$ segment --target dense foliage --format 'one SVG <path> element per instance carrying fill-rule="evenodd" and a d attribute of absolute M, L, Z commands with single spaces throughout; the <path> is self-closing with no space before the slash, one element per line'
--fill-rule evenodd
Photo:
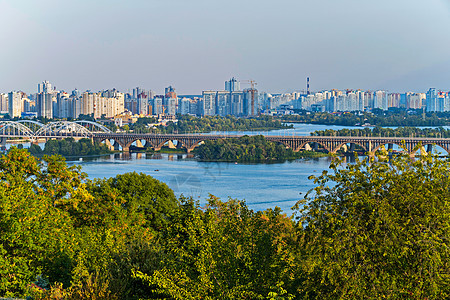
<path fill-rule="evenodd" d="M 260 135 L 256 136 L 246 136 L 241 137 L 206 141 L 194 151 L 200 160 L 211 161 L 228 161 L 251 162 L 280 161 L 299 158 L 308 155 L 319 155 L 311 151 L 295 152 L 290 148 L 286 148 L 286 146 L 269 141 L 266 140 L 264 136 Z"/>
<path fill-rule="evenodd" d="M 286 122 L 296 122 L 317 124 L 351 126 L 369 124 L 379 126 L 439 126 L 450 125 L 450 113 L 426 113 L 425 118 L 424 119 L 421 110 L 415 111 L 411 114 L 404 110 L 383 111 L 378 109 L 374 109 L 371 114 L 366 112 L 348 113 L 308 112 L 303 112 L 300 114 L 283 116 L 282 120 Z"/>
<path fill-rule="evenodd" d="M 340 165 L 332 164 L 333 175 L 324 171 L 322 175 L 313 179 L 318 186 L 310 198 L 306 199 L 307 204 L 300 210 L 300 214 L 304 237 L 301 251 L 305 254 L 306 280 L 302 283 L 308 298 L 323 299 L 448 299 L 450 295 L 450 203 L 450 166 L 449 162 L 426 156 L 423 160 L 412 161 L 406 156 L 399 156 L 388 163 L 371 159 L 346 165 L 344 169 L 338 169 Z"/>
<path fill-rule="evenodd" d="M 222 116 L 205 116 L 200 118 L 187 115 L 180 115 L 178 118 L 178 122 L 168 122 L 167 126 L 160 125 L 153 128 L 147 128 L 145 121 L 137 122 L 129 127 L 135 132 L 146 133 L 193 133 L 217 131 L 261 131 L 292 128 L 292 125 L 285 125 L 280 121 L 268 116 L 264 116 L 255 118 L 239 118 L 232 116 L 220 117 Z"/>
<path fill-rule="evenodd" d="M 335 130 L 331 129 L 314 131 L 310 134 L 313 136 L 339 136 L 372 137 L 417 137 L 440 138 L 450 138 L 450 130 L 445 129 L 441 127 L 437 128 L 427 128 L 405 127 L 392 128 L 374 127 L 375 128 L 353 129 L 347 129 Z"/>
<path fill-rule="evenodd" d="M 243 201 L 229 200 L 223 203 L 212 195 L 202 208 L 190 198 L 177 198 L 166 185 L 145 174 L 129 173 L 106 179 L 88 180 L 78 167 L 68 167 L 61 156 L 44 156 L 41 161 L 24 150 L 13 149 L 0 160 L 0 296 L 19 297 L 31 296 L 35 299 L 430 299 L 446 299 L 450 293 L 450 239 L 450 190 L 450 163 L 430 156 L 415 161 L 403 156 L 395 156 L 387 163 L 382 157 L 358 160 L 353 164 L 341 165 L 335 161 L 331 166 L 332 172 L 326 172 L 314 179 L 317 186 L 297 207 L 296 218 L 286 216 L 277 208 L 256 212 L 249 209 Z"/>
<path fill-rule="evenodd" d="M 67 138 L 60 140 L 48 140 L 45 144 L 44 151 L 38 145 L 32 144 L 28 150 L 34 155 L 40 155 L 44 154 L 51 155 L 57 154 L 65 156 L 81 156 L 96 155 L 112 153 L 105 144 L 98 143 L 94 143 L 89 139 L 84 138 L 76 141 L 72 138 Z"/>

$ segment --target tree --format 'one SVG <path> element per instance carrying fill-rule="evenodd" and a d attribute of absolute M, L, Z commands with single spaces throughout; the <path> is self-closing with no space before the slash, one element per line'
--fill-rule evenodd
<path fill-rule="evenodd" d="M 154 254 L 155 270 L 138 269 L 134 276 L 147 282 L 160 299 L 293 299 L 292 292 L 296 292 L 292 284 L 291 275 L 297 263 L 291 249 L 296 243 L 294 222 L 278 209 L 256 212 L 249 209 L 243 201 L 231 200 L 223 203 L 211 195 L 207 207 L 201 210 L 192 199 L 182 199 L 180 208 L 170 224 L 163 230 L 160 242 L 164 250 Z"/>
<path fill-rule="evenodd" d="M 306 204 L 299 211 L 300 221 L 303 227 L 304 240 L 301 246 L 304 263 L 304 271 L 308 274 L 307 279 L 298 289 L 306 297 L 312 299 L 442 299 L 450 297 L 450 236 L 450 190 L 450 165 L 448 161 L 429 156 L 413 162 L 407 155 L 394 156 L 388 163 L 385 159 L 387 152 L 377 158 L 357 159 L 355 163 L 342 166 L 337 162 L 331 164 L 332 174 L 325 171 L 318 177 L 313 177 L 317 185 L 313 195 L 306 198 Z"/>
<path fill-rule="evenodd" d="M 139 214 L 145 217 L 148 227 L 158 230 L 167 225 L 171 216 L 178 206 L 178 201 L 173 192 L 166 184 L 159 181 L 148 175 L 141 173 L 132 172 L 118 175 L 112 178 L 101 180 L 97 180 L 90 185 L 90 191 L 96 197 L 101 197 L 105 200 L 114 198 L 114 202 L 120 203 L 127 213 L 129 217 Z"/>
<path fill-rule="evenodd" d="M 65 211 L 58 208 L 56 203 L 62 201 L 70 201 L 79 194 L 80 183 L 77 179 L 79 174 L 75 168 L 68 168 L 64 162 L 48 159 L 42 162 L 31 156 L 26 150 L 22 150 L 12 147 L 8 154 L 0 158 L 0 251 L 1 255 L 0 264 L 0 296 L 15 296 L 22 295 L 32 281 L 40 274 L 49 278 L 50 282 L 58 281 L 68 285 L 71 279 L 71 271 L 74 263 L 73 259 L 75 242 L 71 219 Z"/>

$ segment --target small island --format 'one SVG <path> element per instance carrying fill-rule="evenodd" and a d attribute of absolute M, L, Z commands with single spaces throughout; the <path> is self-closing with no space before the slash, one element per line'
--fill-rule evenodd
<path fill-rule="evenodd" d="M 29 149 L 29 152 L 33 155 L 37 156 L 46 155 L 52 155 L 57 154 L 68 157 L 73 156 L 83 156 L 100 155 L 113 153 L 109 149 L 105 144 L 97 143 L 93 143 L 90 139 L 84 138 L 77 141 L 72 138 L 68 138 L 60 140 L 48 140 L 45 144 L 44 151 L 38 145 L 32 144 Z"/>
<path fill-rule="evenodd" d="M 325 156 L 328 154 L 311 151 L 303 151 L 295 152 L 290 148 L 286 148 L 286 146 L 266 140 L 264 136 L 260 135 L 254 136 L 248 136 L 247 135 L 238 138 L 222 139 L 211 141 L 206 141 L 195 150 L 196 155 L 199 160 L 204 161 L 242 162 L 278 162 L 288 160 L 292 160 L 304 157 L 316 157 Z"/>

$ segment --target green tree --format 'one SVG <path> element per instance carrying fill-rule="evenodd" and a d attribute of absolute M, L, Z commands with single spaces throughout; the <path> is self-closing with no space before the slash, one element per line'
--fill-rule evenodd
<path fill-rule="evenodd" d="M 420 160 L 413 161 L 406 155 L 396 156 L 388 162 L 383 160 L 387 153 L 377 158 L 357 159 L 355 163 L 341 166 L 339 162 L 332 163 L 331 168 L 334 173 L 323 172 L 321 176 L 314 178 L 317 185 L 312 196 L 307 198 L 305 206 L 300 210 L 300 221 L 303 226 L 304 241 L 301 246 L 304 263 L 304 271 L 308 274 L 307 279 L 298 288 L 305 298 L 316 299 L 442 299 L 450 297 L 450 236 L 450 190 L 450 162 L 434 157 L 426 157 Z"/>
<path fill-rule="evenodd" d="M 100 180 L 96 180 L 90 187 L 91 193 L 96 197 L 101 197 L 105 200 L 113 198 L 115 202 L 120 203 L 129 217 L 139 214 L 145 217 L 147 226 L 155 230 L 159 230 L 167 225 L 171 217 L 178 205 L 178 201 L 173 192 L 166 184 L 159 181 L 148 175 L 141 173 L 132 172 L 118 175 L 112 178 Z"/>
<path fill-rule="evenodd" d="M 182 199 L 182 204 L 173 220 L 163 232 L 160 241 L 164 250 L 158 253 L 155 260 L 159 262 L 155 270 L 147 270 L 138 269 L 135 276 L 148 283 L 159 298 L 186 299 L 264 299 L 280 296 L 280 299 L 293 299 L 289 292 L 294 291 L 291 276 L 296 265 L 295 258 L 289 248 L 296 244 L 295 226 L 293 220 L 282 214 L 279 209 L 257 212 L 252 211 L 241 201 L 232 200 L 222 202 L 212 195 L 207 206 L 203 211 L 190 199 Z"/>
<path fill-rule="evenodd" d="M 69 168 L 63 163 L 56 163 L 50 159 L 41 162 L 30 156 L 28 152 L 14 147 L 5 156 L 0 157 L 0 251 L 2 255 L 0 262 L 0 295 L 11 296 L 19 296 L 23 295 L 29 284 L 34 281 L 36 276 L 40 274 L 49 278 L 50 282 L 58 281 L 68 285 L 71 279 L 71 271 L 74 264 L 75 244 L 75 235 L 72 229 L 72 222 L 67 213 L 57 207 L 56 202 L 63 200 L 67 201 L 76 195 L 79 184 L 76 180 L 76 176 L 66 176 L 67 172 L 72 175 L 73 168 Z"/>

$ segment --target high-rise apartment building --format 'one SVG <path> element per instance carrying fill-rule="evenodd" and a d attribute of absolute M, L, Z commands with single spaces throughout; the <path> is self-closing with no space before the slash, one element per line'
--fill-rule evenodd
<path fill-rule="evenodd" d="M 379 90 L 374 93 L 374 107 L 372 108 L 379 108 L 377 109 L 387 110 L 388 108 L 388 100 L 387 93 L 384 91 Z"/>
<path fill-rule="evenodd" d="M 216 115 L 225 116 L 231 114 L 231 93 L 227 91 L 217 91 L 216 95 L 215 112 Z"/>
<path fill-rule="evenodd" d="M 258 115 L 260 111 L 260 107 L 258 99 L 258 91 L 255 89 L 250 88 L 245 90 L 244 91 L 244 115 L 249 116 L 256 116 Z"/>
<path fill-rule="evenodd" d="M 231 92 L 231 114 L 235 116 L 243 116 L 244 112 L 244 93 L 241 91 L 234 91 L 236 92 Z"/>
<path fill-rule="evenodd" d="M 52 86 L 49 81 L 43 81 L 42 83 L 38 84 L 38 93 L 53 93 Z"/>
<path fill-rule="evenodd" d="M 228 81 L 225 82 L 225 91 L 232 92 L 236 91 L 240 91 L 240 82 L 233 77 Z"/>
<path fill-rule="evenodd" d="M 37 113 L 38 117 L 53 118 L 53 102 L 54 94 L 52 93 L 42 92 L 37 95 Z"/>
<path fill-rule="evenodd" d="M 406 102 L 406 108 L 411 109 L 423 109 L 421 108 L 425 105 L 424 101 L 426 98 L 426 94 L 424 93 L 407 93 L 405 94 Z"/>
<path fill-rule="evenodd" d="M 70 118 L 74 117 L 73 110 L 73 101 L 75 97 L 71 95 L 70 97 L 68 93 L 66 93 L 62 92 L 57 94 L 57 102 L 56 107 L 53 112 L 54 116 L 54 117 L 61 118 Z"/>
<path fill-rule="evenodd" d="M 175 98 L 169 98 L 167 99 L 166 100 L 166 114 L 169 115 L 173 116 L 176 115 L 177 107 L 177 99 Z"/>
<path fill-rule="evenodd" d="M 137 111 L 139 115 L 148 115 L 149 110 L 148 107 L 148 96 L 144 93 L 140 93 L 142 94 L 138 95 L 137 102 Z"/>
<path fill-rule="evenodd" d="M 0 112 L 3 113 L 8 113 L 8 95 L 3 93 L 0 93 Z"/>
<path fill-rule="evenodd" d="M 430 112 L 437 111 L 438 106 L 437 99 L 438 92 L 437 91 L 435 88 L 430 88 L 426 94 L 426 110 Z"/>
<path fill-rule="evenodd" d="M 189 114 L 191 113 L 190 108 L 190 104 L 191 100 L 188 98 L 182 98 L 179 102 L 178 112 L 183 115 Z"/>
<path fill-rule="evenodd" d="M 171 86 L 170 86 L 166 88 L 165 89 L 165 98 L 168 99 L 172 98 L 177 99 L 177 95 L 175 90 L 176 89 Z"/>
<path fill-rule="evenodd" d="M 210 116 L 215 114 L 215 113 L 216 91 L 203 91 L 202 95 L 201 106 L 201 115 L 204 116 Z"/>
<path fill-rule="evenodd" d="M 152 112 L 154 115 L 158 115 L 163 113 L 163 102 L 162 98 L 157 97 L 152 99 L 151 98 L 150 104 L 151 102 Z"/>
<path fill-rule="evenodd" d="M 8 113 L 11 118 L 20 117 L 21 117 L 22 109 L 22 92 L 18 92 L 14 91 L 8 94 Z"/>

